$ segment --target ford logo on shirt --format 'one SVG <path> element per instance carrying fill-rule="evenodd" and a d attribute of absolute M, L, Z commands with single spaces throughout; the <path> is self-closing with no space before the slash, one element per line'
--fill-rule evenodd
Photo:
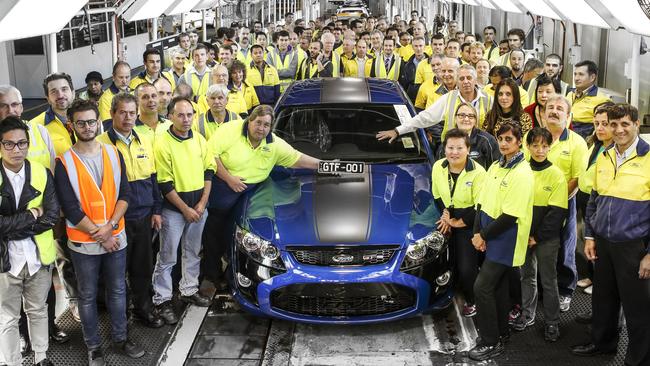
<path fill-rule="evenodd" d="M 342 254 L 333 255 L 332 260 L 333 262 L 339 264 L 345 264 L 353 262 L 354 258 L 354 256 L 352 255 L 340 253 Z"/>

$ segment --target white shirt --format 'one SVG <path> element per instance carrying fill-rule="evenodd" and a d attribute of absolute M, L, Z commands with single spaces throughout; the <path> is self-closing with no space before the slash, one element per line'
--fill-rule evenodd
<path fill-rule="evenodd" d="M 41 263 L 37 253 L 37 246 L 31 238 L 25 238 L 27 239 L 9 241 L 8 246 L 11 268 L 9 273 L 15 277 L 18 277 L 24 266 L 27 265 L 28 271 L 30 276 L 34 275 L 41 267 Z M 25 164 L 19 172 L 15 173 L 3 166 L 10 184 L 12 185 L 17 209 L 25 181 Z"/>
<path fill-rule="evenodd" d="M 364 58 L 362 59 L 357 57 L 356 60 L 358 67 L 358 72 L 357 76 L 360 77 L 365 77 L 365 67 L 367 59 L 368 58 Z"/>
<path fill-rule="evenodd" d="M 637 146 L 639 141 L 639 137 L 637 136 L 634 141 L 626 150 L 623 154 L 619 154 L 619 151 L 617 146 L 615 146 L 615 150 L 617 163 L 617 169 L 633 154 L 636 149 Z"/>
<path fill-rule="evenodd" d="M 418 128 L 426 128 L 434 125 L 444 120 L 445 112 L 448 102 L 448 98 L 452 95 L 452 91 L 450 91 L 442 96 L 433 104 L 415 116 L 410 119 L 403 121 L 401 125 L 396 128 L 400 135 L 413 131 Z M 476 92 L 476 97 L 470 101 L 465 100 L 459 92 L 457 97 L 463 102 L 471 104 L 477 111 L 479 113 L 480 98 L 486 96 L 483 92 L 477 89 Z M 450 113 L 455 113 L 455 111 L 450 111 Z"/>

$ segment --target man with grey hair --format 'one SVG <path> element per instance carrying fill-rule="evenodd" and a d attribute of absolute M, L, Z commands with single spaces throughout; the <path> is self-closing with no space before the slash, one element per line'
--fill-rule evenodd
<path fill-rule="evenodd" d="M 458 105 L 462 103 L 467 103 L 473 106 L 477 111 L 478 118 L 477 125 L 481 124 L 491 107 L 492 99 L 477 88 L 477 77 L 476 70 L 470 65 L 465 64 L 458 67 L 456 89 L 450 91 L 441 97 L 432 105 L 415 116 L 405 121 L 399 126 L 393 130 L 381 131 L 376 135 L 379 140 L 389 139 L 391 143 L 402 134 L 410 132 L 418 128 L 427 128 L 444 121 L 444 123 L 441 135 L 441 140 L 448 130 L 456 127 L 456 118 L 455 113 Z"/>
<path fill-rule="evenodd" d="M 368 50 L 368 54 L 372 56 L 373 58 L 378 56 L 381 52 L 382 48 L 382 44 L 384 36 L 382 32 L 377 30 L 373 30 L 370 34 L 370 46 Z"/>
<path fill-rule="evenodd" d="M 232 120 L 240 119 L 239 114 L 227 110 L 228 97 L 229 91 L 227 85 L 221 83 L 211 85 L 205 95 L 208 108 L 206 112 L 199 115 L 195 129 L 208 141 L 221 125 Z"/>
<path fill-rule="evenodd" d="M 175 89 L 180 77 L 185 73 L 186 57 L 184 51 L 174 48 L 171 52 L 171 59 L 170 61 L 172 66 L 161 73 L 165 76 L 170 82 L 173 91 Z"/>
<path fill-rule="evenodd" d="M 334 52 L 335 36 L 331 33 L 325 33 L 321 36 L 321 40 L 323 47 L 319 57 L 321 58 L 320 62 L 324 65 L 329 61 L 332 65 L 332 77 L 339 77 L 343 72 L 342 68 L 342 64 L 340 56 L 337 52 Z"/>

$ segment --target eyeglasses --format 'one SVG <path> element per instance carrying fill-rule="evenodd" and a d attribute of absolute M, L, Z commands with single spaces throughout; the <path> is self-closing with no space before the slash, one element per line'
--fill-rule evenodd
<path fill-rule="evenodd" d="M 82 128 L 85 126 L 91 127 L 91 128 L 96 126 L 97 125 L 97 121 L 96 119 L 92 119 L 90 120 L 79 120 L 74 122 L 74 125 L 78 128 Z"/>
<path fill-rule="evenodd" d="M 476 118 L 476 116 L 472 114 L 464 114 L 460 113 L 455 116 L 459 119 L 466 119 L 475 120 Z"/>
<path fill-rule="evenodd" d="M 29 145 L 29 141 L 27 140 L 22 140 L 17 142 L 9 141 L 2 141 L 0 142 L 5 150 L 9 151 L 13 151 L 17 145 L 19 149 L 19 150 L 23 150 L 27 149 Z"/>

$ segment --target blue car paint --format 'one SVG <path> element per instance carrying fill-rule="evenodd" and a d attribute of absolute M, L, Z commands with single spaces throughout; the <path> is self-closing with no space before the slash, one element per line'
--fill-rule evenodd
<path fill-rule="evenodd" d="M 408 245 L 432 232 L 439 217 L 431 193 L 431 165 L 433 161 L 433 153 L 428 143 L 423 143 L 424 149 L 429 161 L 424 163 L 402 164 L 369 164 L 371 184 L 371 230 L 367 241 L 358 245 L 400 244 L 400 250 L 386 264 L 356 267 L 330 267 L 301 264 L 286 250 L 287 246 L 321 246 L 334 244 L 319 242 L 314 226 L 313 201 L 314 172 L 276 167 L 268 178 L 244 199 L 235 223 L 279 247 L 286 272 L 259 283 L 257 287 L 257 306 L 242 296 L 235 283 L 235 270 L 239 266 L 235 248 L 232 254 L 233 261 L 229 272 L 234 297 L 245 310 L 256 315 L 309 323 L 355 323 L 360 324 L 394 320 L 414 316 L 424 312 L 441 310 L 449 306 L 453 297 L 453 286 L 449 285 L 446 291 L 431 304 L 430 299 L 431 285 L 423 279 L 400 271 Z M 345 283 L 369 282 L 398 284 L 414 289 L 417 295 L 415 307 L 387 314 L 367 316 L 350 316 L 328 317 L 298 314 L 271 308 L 270 295 L 274 289 L 297 283 L 324 283 L 328 282 Z M 405 104 L 412 116 L 416 112 L 402 89 L 392 82 L 384 80 L 369 79 L 372 104 Z M 319 104 L 319 92 L 312 84 L 293 93 L 291 86 L 276 105 L 276 112 L 284 106 L 294 105 Z M 428 141 L 425 132 L 421 130 L 416 132 L 421 141 Z"/>

